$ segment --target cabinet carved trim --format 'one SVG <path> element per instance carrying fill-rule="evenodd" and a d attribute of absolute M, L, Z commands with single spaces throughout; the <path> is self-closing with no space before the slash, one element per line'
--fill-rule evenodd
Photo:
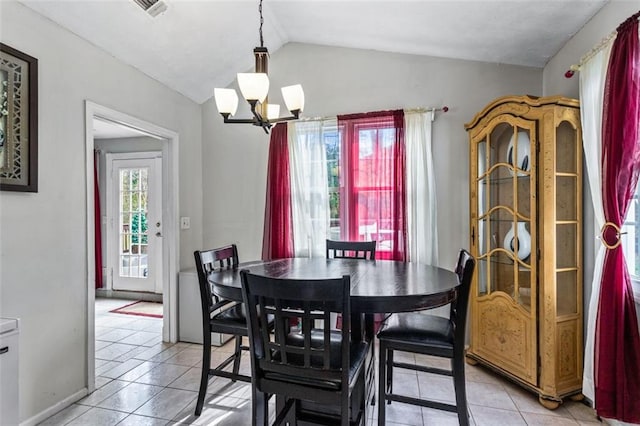
<path fill-rule="evenodd" d="M 535 379 L 536 372 L 530 356 L 531 350 L 529 345 L 532 332 L 527 314 L 518 309 L 513 309 L 513 303 L 509 297 L 501 293 L 493 293 L 491 297 L 486 300 L 480 306 L 478 316 L 480 340 L 482 349 L 481 353 L 495 364 L 509 364 L 516 375 L 526 380 L 531 380 Z"/>

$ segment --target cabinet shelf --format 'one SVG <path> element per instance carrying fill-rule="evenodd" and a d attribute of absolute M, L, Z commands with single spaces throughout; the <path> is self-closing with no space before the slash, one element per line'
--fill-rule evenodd
<path fill-rule="evenodd" d="M 481 223 L 488 222 L 502 222 L 513 223 L 514 221 L 515 220 L 511 219 L 491 218 L 485 218 L 477 220 Z M 519 218 L 516 222 L 530 222 L 530 219 L 523 219 Z"/>
<path fill-rule="evenodd" d="M 513 176 L 494 178 L 487 178 L 486 176 L 478 179 L 481 184 L 486 185 L 499 185 L 507 183 L 512 183 L 514 179 Z M 518 182 L 526 182 L 530 177 L 528 174 L 523 176 L 518 176 L 514 178 Z"/>
<path fill-rule="evenodd" d="M 513 266 L 516 262 L 506 256 L 504 258 L 500 258 L 493 256 L 489 258 L 482 258 L 477 260 L 484 262 L 489 262 L 495 264 L 497 264 Z M 518 263 L 518 271 L 531 271 L 531 266 L 527 267 L 523 266 Z M 529 258 L 523 261 L 523 262 L 529 265 L 527 261 Z"/>

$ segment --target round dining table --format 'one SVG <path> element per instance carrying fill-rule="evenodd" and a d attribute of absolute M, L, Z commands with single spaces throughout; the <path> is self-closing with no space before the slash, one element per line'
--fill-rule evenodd
<path fill-rule="evenodd" d="M 373 318 L 375 313 L 391 313 L 406 312 L 436 308 L 452 302 L 457 296 L 457 290 L 459 285 L 458 276 L 452 271 L 438 267 L 416 263 L 380 260 L 309 258 L 289 258 L 269 261 L 254 261 L 239 264 L 237 268 L 225 268 L 211 272 L 208 279 L 216 295 L 226 300 L 242 301 L 241 279 L 240 270 L 247 270 L 254 274 L 275 278 L 296 279 L 319 279 L 338 278 L 349 274 L 351 287 L 350 299 L 352 316 L 351 331 L 352 338 L 362 338 L 372 341 L 375 332 Z M 374 374 L 374 346 L 372 345 L 371 355 L 367 359 L 365 401 L 375 401 Z M 254 392 L 253 409 L 257 406 L 264 407 L 266 395 Z M 253 425 L 266 424 L 263 413 L 254 410 Z M 277 399 L 276 405 L 281 408 L 284 402 Z"/>
<path fill-rule="evenodd" d="M 351 311 L 363 314 L 406 312 L 433 308 L 445 305 L 454 300 L 459 282 L 456 274 L 452 271 L 438 267 L 416 263 L 380 260 L 308 258 L 288 258 L 269 261 L 257 261 L 242 263 L 236 268 L 218 270 L 211 272 L 208 278 L 216 295 L 224 299 L 242 301 L 240 270 L 245 269 L 254 274 L 277 278 L 302 279 L 317 279 L 338 278 L 349 274 L 351 282 Z"/>

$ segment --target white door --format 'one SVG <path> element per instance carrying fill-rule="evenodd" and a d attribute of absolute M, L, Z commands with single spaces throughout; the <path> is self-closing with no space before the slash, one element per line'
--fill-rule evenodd
<path fill-rule="evenodd" d="M 109 177 L 107 188 L 107 208 L 109 215 L 107 224 L 108 234 L 108 258 L 112 289 L 132 291 L 162 293 L 162 160 L 161 153 L 146 153 L 107 154 L 107 171 Z"/>

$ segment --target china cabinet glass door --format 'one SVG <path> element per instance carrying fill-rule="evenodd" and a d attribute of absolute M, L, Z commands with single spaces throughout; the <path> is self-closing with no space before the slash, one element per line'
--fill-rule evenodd
<path fill-rule="evenodd" d="M 536 144 L 535 123 L 510 116 L 500 116 L 492 121 L 475 139 L 472 148 L 472 155 L 475 160 L 475 203 L 472 207 L 472 217 L 475 224 L 472 229 L 472 238 L 478 266 L 475 287 L 475 299 L 480 317 L 478 332 L 473 333 L 474 345 L 483 357 L 500 365 L 508 365 L 516 375 L 528 381 L 536 379 L 536 267 L 536 156 Z"/>

